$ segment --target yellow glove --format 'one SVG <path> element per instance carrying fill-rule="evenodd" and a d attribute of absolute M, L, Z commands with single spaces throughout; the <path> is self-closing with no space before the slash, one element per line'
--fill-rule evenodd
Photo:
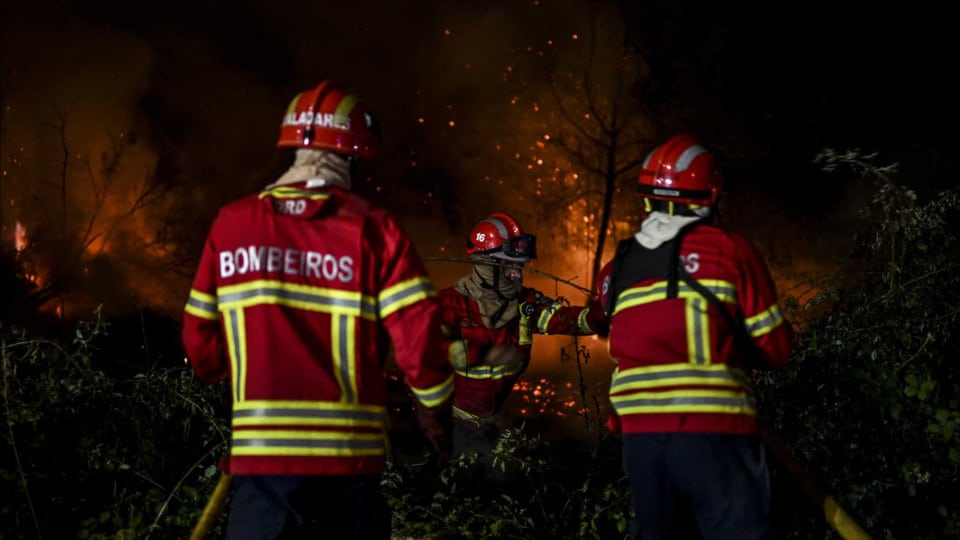
<path fill-rule="evenodd" d="M 455 370 L 463 371 L 468 368 L 469 360 L 468 347 L 467 340 L 461 339 L 451 340 L 448 350 L 448 360 Z"/>

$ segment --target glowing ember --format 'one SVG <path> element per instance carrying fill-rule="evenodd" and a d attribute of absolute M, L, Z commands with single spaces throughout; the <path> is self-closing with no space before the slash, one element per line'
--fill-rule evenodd
<path fill-rule="evenodd" d="M 27 247 L 27 242 L 26 229 L 18 220 L 15 225 L 14 238 L 15 248 L 18 253 Z"/>

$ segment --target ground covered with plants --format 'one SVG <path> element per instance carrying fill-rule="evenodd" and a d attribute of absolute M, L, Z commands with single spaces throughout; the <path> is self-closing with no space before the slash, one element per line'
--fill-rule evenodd
<path fill-rule="evenodd" d="M 957 238 L 960 198 L 957 189 L 922 197 L 891 180 L 892 170 L 874 166 L 860 155 L 821 155 L 824 168 L 853 167 L 873 192 L 854 250 L 838 261 L 836 275 L 811 302 L 802 305 L 788 299 L 791 320 L 798 324 L 798 345 L 787 372 L 755 374 L 764 421 L 780 435 L 804 469 L 874 538 L 925 539 L 960 537 L 960 372 L 957 354 L 960 311 L 960 261 Z M 68 322 L 46 316 L 12 254 L 4 254 L 1 284 L 4 288 L 0 337 L 2 368 L 0 420 L 0 538 L 174 539 L 188 537 L 220 475 L 216 465 L 227 445 L 229 401 L 224 385 L 202 385 L 182 362 L 177 324 L 161 314 L 146 310 L 123 317 L 104 318 L 93 312 L 88 320 Z M 393 510 L 396 535 L 417 538 L 624 539 L 630 517 L 629 490 L 619 462 L 619 440 L 600 428 L 600 418 L 586 412 L 583 428 L 592 435 L 566 441 L 539 437 L 543 426 L 529 425 L 505 433 L 496 456 L 506 473 L 506 483 L 491 490 L 473 476 L 469 459 L 444 465 L 429 459 L 393 459 L 383 480 Z M 790 471 L 774 461 L 775 528 L 778 538 L 840 538 Z"/>

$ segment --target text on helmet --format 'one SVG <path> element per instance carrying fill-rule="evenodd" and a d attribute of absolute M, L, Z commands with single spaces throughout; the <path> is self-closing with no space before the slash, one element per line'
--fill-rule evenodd
<path fill-rule="evenodd" d="M 300 113 L 293 112 L 286 114 L 283 120 L 283 125 L 298 126 L 307 126 L 311 125 L 318 127 L 341 129 L 346 131 L 350 131 L 350 119 L 347 115 L 332 113 L 320 113 L 315 115 L 313 111 L 300 112 Z"/>
<path fill-rule="evenodd" d="M 331 280 L 335 279 L 345 283 L 350 282 L 354 276 L 354 259 L 349 256 L 338 257 L 313 251 L 271 246 L 255 246 L 251 245 L 231 251 L 222 251 L 218 252 L 220 277 L 225 278 L 255 272 L 277 272 L 289 275 Z"/>

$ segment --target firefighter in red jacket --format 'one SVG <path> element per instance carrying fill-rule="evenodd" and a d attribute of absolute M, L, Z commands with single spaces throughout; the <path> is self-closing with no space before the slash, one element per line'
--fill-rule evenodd
<path fill-rule="evenodd" d="M 451 344 L 450 357 L 455 373 L 454 408 L 454 455 L 477 451 L 481 464 L 489 464 L 502 422 L 499 412 L 518 379 L 528 366 L 534 334 L 586 335 L 595 333 L 605 316 L 598 301 L 588 306 L 569 306 L 522 285 L 522 266 L 536 257 L 535 236 L 524 233 L 517 221 L 506 213 L 494 213 L 475 225 L 466 241 L 466 251 L 473 263 L 472 273 L 459 279 L 455 285 L 440 291 L 444 326 L 455 341 Z"/>
<path fill-rule="evenodd" d="M 422 425 L 441 451 L 449 444 L 449 412 L 454 383 L 447 355 L 449 344 L 441 332 L 437 294 L 410 239 L 392 215 L 349 193 L 357 159 L 372 157 L 378 142 L 377 125 L 364 104 L 337 84 L 326 81 L 295 96 L 283 118 L 278 147 L 296 149 L 291 169 L 259 193 L 241 198 L 221 208 L 209 232 L 185 309 L 183 339 L 189 362 L 199 378 L 211 382 L 229 379 L 233 406 L 229 466 L 234 489 L 226 532 L 229 539 L 307 537 L 383 539 L 390 538 L 390 511 L 380 490 L 380 475 L 385 465 L 386 381 L 382 370 L 392 342 L 397 364 L 417 399 Z"/>
<path fill-rule="evenodd" d="M 713 224 L 722 179 L 712 154 L 689 135 L 677 135 L 652 151 L 643 162 L 638 188 L 649 212 L 636 235 L 621 242 L 614 259 L 603 268 L 599 277 L 601 299 L 610 318 L 609 352 L 616 365 L 609 390 L 614 413 L 608 425 L 622 433 L 624 467 L 630 478 L 635 515 L 630 537 L 647 540 L 681 538 L 696 528 L 704 539 L 760 539 L 769 535 L 770 487 L 764 448 L 756 434 L 756 402 L 749 380 L 750 369 L 785 367 L 791 350 L 792 331 L 778 307 L 776 290 L 763 258 L 748 240 Z"/>

